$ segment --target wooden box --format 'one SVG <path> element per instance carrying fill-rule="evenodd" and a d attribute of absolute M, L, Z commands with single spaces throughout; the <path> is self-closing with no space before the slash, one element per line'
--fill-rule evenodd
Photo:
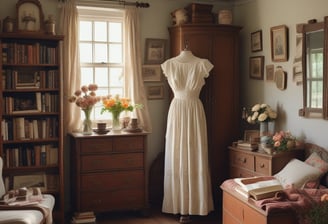
<path fill-rule="evenodd" d="M 188 14 L 188 19 L 190 23 L 213 23 L 214 20 L 212 12 L 213 5 L 207 4 L 203 4 L 191 3 L 193 4 L 189 4 L 185 9 L 187 10 Z"/>

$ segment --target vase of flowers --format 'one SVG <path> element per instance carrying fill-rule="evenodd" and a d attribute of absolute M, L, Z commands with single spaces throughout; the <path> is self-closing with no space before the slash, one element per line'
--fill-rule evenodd
<path fill-rule="evenodd" d="M 91 113 L 93 108 L 96 103 L 100 101 L 101 97 L 97 96 L 95 91 L 99 88 L 96 84 L 90 84 L 87 86 L 88 85 L 83 85 L 80 89 L 75 91 L 73 95 L 74 96 L 69 97 L 69 102 L 74 103 L 84 112 L 85 118 L 82 124 L 82 134 L 87 135 L 91 135 L 92 133 L 92 128 Z"/>
<path fill-rule="evenodd" d="M 296 138 L 288 131 L 279 131 L 281 132 L 277 132 L 272 136 L 270 137 L 266 143 L 268 147 L 272 148 L 274 151 L 275 152 L 279 152 L 289 150 L 294 148 L 296 144 Z"/>
<path fill-rule="evenodd" d="M 132 112 L 135 108 L 140 108 L 143 106 L 140 104 L 131 105 L 131 101 L 129 98 L 119 97 L 119 95 L 117 95 L 113 97 L 110 96 L 103 98 L 102 103 L 103 103 L 103 107 L 101 110 L 101 114 L 106 111 L 110 112 L 112 115 L 112 131 L 115 132 L 120 132 L 122 128 L 120 122 L 120 114 L 124 111 L 128 111 Z"/>
<path fill-rule="evenodd" d="M 260 127 L 260 131 L 261 143 L 267 141 L 267 136 L 270 136 L 274 134 L 275 130 L 275 119 L 277 118 L 277 114 L 269 105 L 265 104 L 255 104 L 251 109 L 251 114 L 247 116 L 247 122 L 251 124 L 254 124 L 259 123 Z"/>

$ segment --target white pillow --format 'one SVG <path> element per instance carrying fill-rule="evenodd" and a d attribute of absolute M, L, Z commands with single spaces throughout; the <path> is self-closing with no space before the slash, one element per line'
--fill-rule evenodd
<path fill-rule="evenodd" d="M 4 184 L 2 177 L 3 161 L 1 157 L 0 158 L 0 199 L 6 192 Z"/>
<path fill-rule="evenodd" d="M 274 175 L 280 182 L 283 186 L 285 188 L 303 188 L 303 187 L 307 182 L 312 181 L 316 181 L 321 175 L 322 174 L 320 170 L 309 165 L 308 164 L 297 159 L 292 159 L 281 171 Z"/>

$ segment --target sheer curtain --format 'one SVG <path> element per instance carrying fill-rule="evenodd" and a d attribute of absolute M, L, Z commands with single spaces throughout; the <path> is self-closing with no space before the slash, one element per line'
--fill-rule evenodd
<path fill-rule="evenodd" d="M 61 24 L 60 31 L 64 36 L 64 40 L 62 50 L 62 63 L 63 85 L 63 93 L 64 97 L 63 100 L 64 108 L 63 106 L 64 118 L 64 130 L 68 132 L 75 131 L 79 129 L 81 124 L 80 119 L 80 109 L 74 104 L 68 102 L 68 97 L 72 95 L 76 90 L 80 88 L 80 72 L 79 53 L 78 38 L 79 32 L 79 28 L 78 15 L 76 5 L 76 0 L 68 0 L 61 4 L 60 26 Z"/>
<path fill-rule="evenodd" d="M 140 123 L 146 131 L 151 131 L 152 127 L 151 126 L 147 100 L 143 81 L 142 76 L 141 60 L 140 31 L 139 17 L 137 8 L 131 8 L 125 8 L 125 47 L 125 65 L 126 85 L 130 88 L 126 88 L 126 92 L 125 94 L 131 98 L 133 102 L 143 104 L 144 108 L 141 110 L 139 109 L 135 111 Z"/>
<path fill-rule="evenodd" d="M 80 70 L 79 57 L 78 36 L 79 30 L 78 15 L 76 5 L 76 0 L 67 0 L 62 5 L 60 20 L 61 27 L 60 28 L 61 34 L 65 35 L 62 51 L 63 58 L 62 67 L 62 71 L 64 78 L 63 82 L 64 106 L 64 124 L 67 126 L 63 128 L 68 132 L 77 130 L 80 126 L 80 109 L 74 104 L 68 103 L 68 98 L 75 90 L 80 88 Z M 125 13 L 125 66 L 126 84 L 125 96 L 129 97 L 134 103 L 143 104 L 144 108 L 136 110 L 135 114 L 144 130 L 151 131 L 151 124 L 148 109 L 148 105 L 141 73 L 141 61 L 140 30 L 138 9 L 134 7 L 128 7 L 124 9 Z"/>

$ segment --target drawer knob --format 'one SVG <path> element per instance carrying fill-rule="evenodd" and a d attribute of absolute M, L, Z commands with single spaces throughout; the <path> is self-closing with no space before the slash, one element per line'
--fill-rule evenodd
<path fill-rule="evenodd" d="M 243 163 L 246 163 L 247 159 L 245 158 L 239 158 L 239 161 Z"/>
<path fill-rule="evenodd" d="M 260 168 L 264 168 L 265 166 L 266 165 L 262 163 L 260 166 Z"/>

